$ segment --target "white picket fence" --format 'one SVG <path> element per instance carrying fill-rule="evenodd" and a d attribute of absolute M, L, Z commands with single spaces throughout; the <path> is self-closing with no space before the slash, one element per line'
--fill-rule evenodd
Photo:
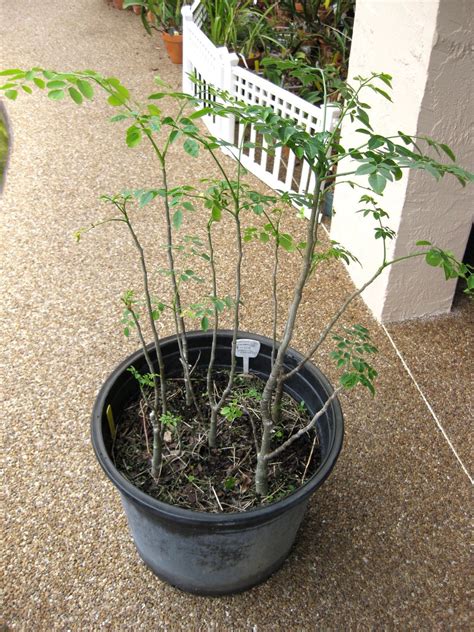
<path fill-rule="evenodd" d="M 204 18 L 204 8 L 199 0 L 183 8 L 183 91 L 192 94 L 204 102 L 215 99 L 209 90 L 211 86 L 224 91 L 246 103 L 268 106 L 281 116 L 290 119 L 310 132 L 319 132 L 332 129 L 337 115 L 337 108 L 329 106 L 326 111 L 279 87 L 245 68 L 239 67 L 239 57 L 234 53 L 230 53 L 226 47 L 216 47 L 201 29 Z M 306 161 L 298 159 L 294 153 L 286 148 L 278 147 L 270 153 L 263 137 L 251 126 L 247 126 L 245 141 L 258 147 L 245 147 L 239 158 L 247 169 L 274 190 L 303 194 L 314 189 L 315 182 Z M 233 118 L 206 116 L 202 119 L 212 134 L 230 144 L 226 152 L 236 157 L 244 132 L 244 126 L 237 124 Z M 193 76 L 198 82 L 191 81 Z"/>

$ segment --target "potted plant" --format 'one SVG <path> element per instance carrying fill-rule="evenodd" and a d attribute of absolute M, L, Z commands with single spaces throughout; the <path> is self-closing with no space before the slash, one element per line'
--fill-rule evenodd
<path fill-rule="evenodd" d="M 355 2 L 351 0 L 338 0 L 334 3 L 309 0 L 304 3 L 285 2 L 281 4 L 293 18 L 285 24 L 277 27 L 280 50 L 271 51 L 261 64 L 265 78 L 289 91 L 296 93 L 302 98 L 311 103 L 320 104 L 324 98 L 322 82 L 319 76 L 314 76 L 313 84 L 304 83 L 292 72 L 287 72 L 286 63 L 291 70 L 296 62 L 304 61 L 307 66 L 325 69 L 327 86 L 331 100 L 336 100 L 338 96 L 337 88 L 341 79 L 345 80 L 347 76 Z"/>
<path fill-rule="evenodd" d="M 1 88 L 10 100 L 37 87 L 55 101 L 69 96 L 77 104 L 93 98 L 96 87 L 105 92 L 109 104 L 119 111 L 111 120 L 126 125 L 126 141 L 129 148 L 148 142 L 157 161 L 159 180 L 154 187 L 103 196 L 110 210 L 104 218 L 77 232 L 77 238 L 107 222 L 129 233 L 143 284 L 142 289 L 124 288 L 122 299 L 124 335 L 137 334 L 141 349 L 126 359 L 111 373 L 98 394 L 92 417 L 92 441 L 99 462 L 120 493 L 135 543 L 142 558 L 159 576 L 182 589 L 202 594 L 222 594 L 244 590 L 265 579 L 282 564 L 294 541 L 309 498 L 331 472 L 343 443 L 343 421 L 338 395 L 342 389 L 365 388 L 374 395 L 376 374 L 370 359 L 376 351 L 367 329 L 359 323 L 338 326 L 349 305 L 387 268 L 399 262 L 424 257 L 429 265 L 442 268 L 446 278 L 464 277 L 468 293 L 474 290 L 473 268 L 456 260 L 452 254 L 424 240 L 417 243 L 413 251 L 390 260 L 386 243 L 395 236 L 379 200 L 388 181 L 401 179 L 408 169 L 422 169 L 438 178 L 451 175 L 464 185 L 474 177 L 458 166 L 448 146 L 428 138 L 415 138 L 404 133 L 389 138 L 372 131 L 364 93 L 368 91 L 389 99 L 390 76 L 382 73 L 356 78 L 354 87 L 341 83 L 339 89 L 344 98 L 336 128 L 312 135 L 267 107 L 245 105 L 223 93 L 212 94 L 204 105 L 188 95 L 172 91 L 163 84 L 140 105 L 118 79 L 104 77 L 92 71 L 60 73 L 35 68 L 27 71 L 15 69 L 2 72 L 6 82 Z M 354 290 L 300 354 L 290 347 L 305 286 L 329 258 L 349 262 L 355 258 L 339 243 L 324 244 L 319 237 L 322 196 L 347 179 L 363 190 L 360 210 L 369 222 L 368 232 L 380 243 L 380 265 L 361 289 Z M 232 116 L 266 139 L 258 150 L 271 152 L 286 145 L 307 164 L 316 177 L 314 191 L 305 195 L 268 196 L 249 188 L 238 155 L 232 173 L 225 168 L 218 153 L 221 141 L 202 132 L 197 119 L 211 113 L 216 116 Z M 273 337 L 239 331 L 246 242 L 257 241 L 274 262 Z M 171 180 L 168 171 L 169 150 L 177 142 L 192 159 L 204 154 L 221 173 L 218 179 L 204 179 L 199 187 Z M 166 267 L 157 271 L 139 236 L 140 210 L 154 204 L 157 220 L 166 227 Z M 294 256 L 298 271 L 287 313 L 281 328 L 276 279 L 283 249 Z M 235 250 L 234 288 L 223 288 L 215 236 L 223 227 Z M 342 375 L 335 389 L 311 361 L 328 339 L 334 338 L 333 358 Z M 304 237 L 285 232 L 285 217 L 295 199 L 309 210 L 309 220 L 302 219 Z M 360 147 L 344 148 L 340 143 L 340 127 L 347 116 L 360 124 Z M 175 335 L 161 339 L 156 322 L 167 315 L 175 323 Z M 176 103 L 174 117 L 155 104 L 169 98 Z M 190 299 L 186 287 L 192 283 L 203 284 L 199 299 Z M 230 329 L 219 328 L 226 313 L 232 324 Z M 446 156 L 447 163 L 430 155 L 430 150 Z M 201 330 L 189 331 L 189 324 L 197 320 Z M 335 170 L 342 159 L 346 165 L 340 174 Z"/>
<path fill-rule="evenodd" d="M 239 57 L 239 64 L 252 70 L 258 67 L 259 61 L 267 48 L 272 47 L 278 50 L 281 48 L 275 32 L 271 24 L 270 18 L 275 9 L 275 5 L 271 3 L 267 6 L 258 6 L 251 0 L 202 0 L 205 18 L 202 28 L 212 42 L 217 46 L 225 46 L 231 51 L 236 53 Z"/>
<path fill-rule="evenodd" d="M 160 31 L 169 57 L 174 64 L 182 64 L 182 19 L 181 10 L 184 3 L 183 0 L 124 0 L 124 8 L 137 6 L 141 7 L 142 22 L 147 32 L 151 35 L 151 30 L 155 29 Z"/>

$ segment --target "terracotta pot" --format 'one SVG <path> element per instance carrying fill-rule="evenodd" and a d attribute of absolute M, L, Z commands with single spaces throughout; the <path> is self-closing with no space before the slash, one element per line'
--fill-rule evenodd
<path fill-rule="evenodd" d="M 162 37 L 166 47 L 167 52 L 173 64 L 182 64 L 183 50 L 183 36 L 180 34 L 176 34 L 170 35 L 169 33 L 163 32 Z"/>
<path fill-rule="evenodd" d="M 142 7 L 139 5 L 135 5 L 131 8 L 133 8 L 133 12 L 137 15 L 140 15 Z"/>
<path fill-rule="evenodd" d="M 117 9 L 122 10 L 123 8 L 123 0 L 113 0 L 113 6 Z"/>

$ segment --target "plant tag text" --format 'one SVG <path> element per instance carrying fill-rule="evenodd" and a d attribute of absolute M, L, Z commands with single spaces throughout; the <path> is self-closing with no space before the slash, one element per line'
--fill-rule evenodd
<path fill-rule="evenodd" d="M 258 354 L 260 350 L 260 342 L 256 340 L 248 339 L 240 339 L 236 341 L 236 356 L 243 358 L 243 373 L 248 375 L 249 371 L 249 358 L 255 358 Z"/>

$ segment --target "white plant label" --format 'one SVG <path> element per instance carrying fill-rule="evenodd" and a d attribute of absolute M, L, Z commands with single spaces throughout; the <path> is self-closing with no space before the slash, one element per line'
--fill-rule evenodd
<path fill-rule="evenodd" d="M 255 358 L 258 354 L 260 350 L 260 342 L 256 340 L 248 339 L 238 339 L 236 342 L 236 356 L 243 358 L 243 373 L 248 375 L 249 371 L 249 358 Z"/>

